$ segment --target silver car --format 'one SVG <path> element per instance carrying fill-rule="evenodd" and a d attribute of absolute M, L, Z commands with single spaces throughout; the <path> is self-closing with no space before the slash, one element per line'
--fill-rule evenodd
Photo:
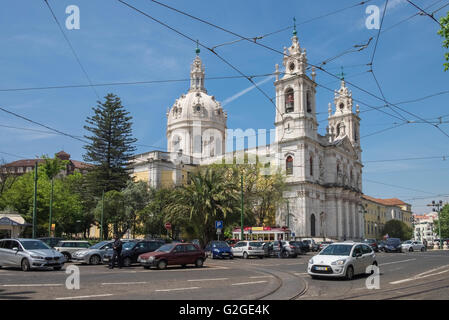
<path fill-rule="evenodd" d="M 53 248 L 60 252 L 65 256 L 66 260 L 66 261 L 70 261 L 72 258 L 72 254 L 73 254 L 77 251 L 86 249 L 90 247 L 90 245 L 88 241 L 73 240 L 69 240 L 65 241 L 61 241 Z"/>
<path fill-rule="evenodd" d="M 72 261 L 95 265 L 102 263 L 104 255 L 108 248 L 112 248 L 112 241 L 102 241 L 88 248 L 89 249 L 79 250 L 72 254 Z"/>
<path fill-rule="evenodd" d="M 263 247 L 264 242 L 254 241 L 241 241 L 237 243 L 236 243 L 234 247 L 231 249 L 234 257 L 241 257 L 245 259 L 246 259 L 252 256 L 257 256 L 262 259 L 265 255 L 265 251 Z"/>
<path fill-rule="evenodd" d="M 375 254 L 371 247 L 369 245 L 362 243 L 348 242 L 332 243 L 325 248 L 318 254 L 309 260 L 307 271 L 314 279 L 319 276 L 332 277 L 344 277 L 350 280 L 354 277 L 354 275 L 367 273 L 367 267 L 373 265 L 377 266 L 377 262 Z"/>
<path fill-rule="evenodd" d="M 30 269 L 47 268 L 52 268 L 55 270 L 60 270 L 63 266 L 65 262 L 65 256 L 50 247 L 45 243 L 39 240 L 33 239 L 2 239 L 0 242 L 0 267 L 19 267 L 24 271 L 29 271 Z"/>
<path fill-rule="evenodd" d="M 421 241 L 407 240 L 408 241 L 404 241 L 401 245 L 401 250 L 402 252 L 406 252 L 421 251 L 422 252 L 426 250 L 426 248 L 422 242 Z"/>

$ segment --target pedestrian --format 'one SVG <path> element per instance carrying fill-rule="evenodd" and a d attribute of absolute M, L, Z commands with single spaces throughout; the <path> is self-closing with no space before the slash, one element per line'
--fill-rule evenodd
<path fill-rule="evenodd" d="M 111 263 L 109 267 L 111 269 L 113 269 L 115 265 L 116 260 L 118 260 L 118 266 L 120 270 L 122 267 L 122 260 L 121 255 L 122 247 L 122 243 L 117 233 L 114 238 L 115 238 L 115 241 L 113 243 L 113 255 L 111 259 Z"/>
<path fill-rule="evenodd" d="M 281 240 L 277 241 L 279 242 L 279 247 L 278 258 L 282 258 L 283 257 L 282 253 L 283 255 L 283 250 L 284 250 L 282 241 Z"/>

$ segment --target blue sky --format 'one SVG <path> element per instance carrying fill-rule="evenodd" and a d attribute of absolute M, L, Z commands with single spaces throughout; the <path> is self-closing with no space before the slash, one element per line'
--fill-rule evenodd
<path fill-rule="evenodd" d="M 366 7 L 372 4 L 383 8 L 385 1 L 377 0 L 304 24 L 300 22 L 357 4 L 358 0 L 244 1 L 164 0 L 165 3 L 248 37 L 260 36 L 292 25 L 292 17 L 296 17 L 300 45 L 307 50 L 309 62 L 318 64 L 374 37 L 368 48 L 360 52 L 346 54 L 326 64 L 325 69 L 336 75 L 343 65 L 348 81 L 380 97 L 380 93 L 366 65 L 371 59 L 378 30 L 365 28 Z M 195 55 L 195 44 L 114 0 L 48 0 L 63 27 L 68 14 L 64 11 L 69 4 L 80 7 L 80 29 L 65 31 L 93 83 L 144 81 L 188 78 L 190 65 Z M 0 52 L 0 89 L 84 84 L 88 82 L 43 1 L 15 0 L 5 5 L 0 13 L 0 35 L 3 40 Z M 442 39 L 437 35 L 438 25 L 428 17 L 419 15 L 398 25 L 394 25 L 416 13 L 416 9 L 404 0 L 390 0 L 374 59 L 374 70 L 386 99 L 393 103 L 411 100 L 449 89 L 449 72 L 443 72 L 443 58 Z M 363 193 L 376 197 L 397 197 L 411 203 L 415 212 L 427 212 L 425 204 L 434 199 L 449 200 L 436 194 L 449 194 L 449 158 L 444 161 L 440 159 L 387 162 L 366 162 L 363 174 Z M 361 112 L 361 135 L 364 161 L 448 155 L 449 138 L 432 126 L 424 123 L 413 123 L 367 137 L 362 136 L 393 126 L 398 119 L 377 111 Z M 0 106 L 70 134 L 83 136 L 86 116 L 91 115 L 97 98 L 91 87 L 80 88 L 15 91 L 0 91 Z M 138 141 L 138 152 L 144 152 L 155 148 L 140 145 L 165 147 L 166 111 L 181 94 L 187 91 L 189 82 L 95 87 L 101 98 L 111 91 L 121 97 L 124 105 L 134 118 L 134 134 Z M 257 90 L 249 90 L 235 99 L 229 99 L 251 86 L 246 79 L 206 80 L 206 89 L 220 101 L 230 101 L 226 106 L 229 128 L 273 128 L 275 107 Z M 60 135 L 5 127 L 9 126 L 45 131 L 47 130 L 0 111 L 0 151 L 26 158 L 44 154 L 52 155 L 62 149 L 71 154 L 73 159 L 82 160 L 83 143 Z M 148 0 L 128 0 L 131 4 L 210 47 L 238 39 L 233 36 L 171 11 Z M 282 64 L 282 55 L 241 40 L 233 45 L 219 47 L 216 51 L 247 75 L 273 73 L 275 63 Z M 418 102 L 401 104 L 400 107 L 427 120 L 449 114 L 447 93 Z M 208 51 L 202 48 L 201 53 L 208 77 L 233 76 L 238 74 Z M 263 38 L 260 42 L 281 51 L 291 44 L 291 29 Z M 333 101 L 333 93 L 317 87 L 317 119 L 326 119 L 328 102 Z M 384 105 L 380 100 L 349 85 L 356 99 L 373 106 Z M 338 80 L 318 70 L 316 81 L 332 89 L 339 89 Z M 419 7 L 429 7 L 430 12 L 444 6 L 449 1 L 415 0 Z M 262 77 L 255 81 L 267 80 L 259 86 L 274 97 L 273 81 Z M 10 162 L 19 158 L 1 152 L 0 157 Z M 319 133 L 325 134 L 326 122 L 320 122 Z M 412 115 L 399 111 L 408 120 L 419 120 Z M 448 10 L 449 6 L 435 13 L 438 18 Z M 439 128 L 449 133 L 449 125 L 442 123 Z M 430 199 L 413 200 L 422 196 Z M 382 109 L 391 114 L 396 114 L 388 109 Z M 362 111 L 370 108 L 360 105 Z M 396 186 L 387 186 L 373 181 Z M 442 121 L 449 121 L 448 115 Z"/>

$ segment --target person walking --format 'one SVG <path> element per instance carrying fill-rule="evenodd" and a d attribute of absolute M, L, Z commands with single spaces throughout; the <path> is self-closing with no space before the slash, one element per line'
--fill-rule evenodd
<path fill-rule="evenodd" d="M 284 250 L 283 245 L 283 241 L 279 240 L 278 243 L 279 241 L 279 247 L 278 258 L 283 258 L 283 252 Z"/>
<path fill-rule="evenodd" d="M 115 237 L 115 241 L 113 243 L 113 254 L 109 268 L 112 269 L 114 268 L 116 260 L 118 260 L 118 266 L 120 270 L 122 267 L 121 250 L 122 252 L 122 243 L 119 236 L 116 233 Z"/>

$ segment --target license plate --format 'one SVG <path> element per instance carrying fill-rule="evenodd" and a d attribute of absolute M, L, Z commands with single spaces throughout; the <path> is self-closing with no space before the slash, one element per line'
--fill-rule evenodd
<path fill-rule="evenodd" d="M 315 267 L 317 271 L 318 270 L 322 271 L 326 271 L 329 269 L 326 267 Z"/>

